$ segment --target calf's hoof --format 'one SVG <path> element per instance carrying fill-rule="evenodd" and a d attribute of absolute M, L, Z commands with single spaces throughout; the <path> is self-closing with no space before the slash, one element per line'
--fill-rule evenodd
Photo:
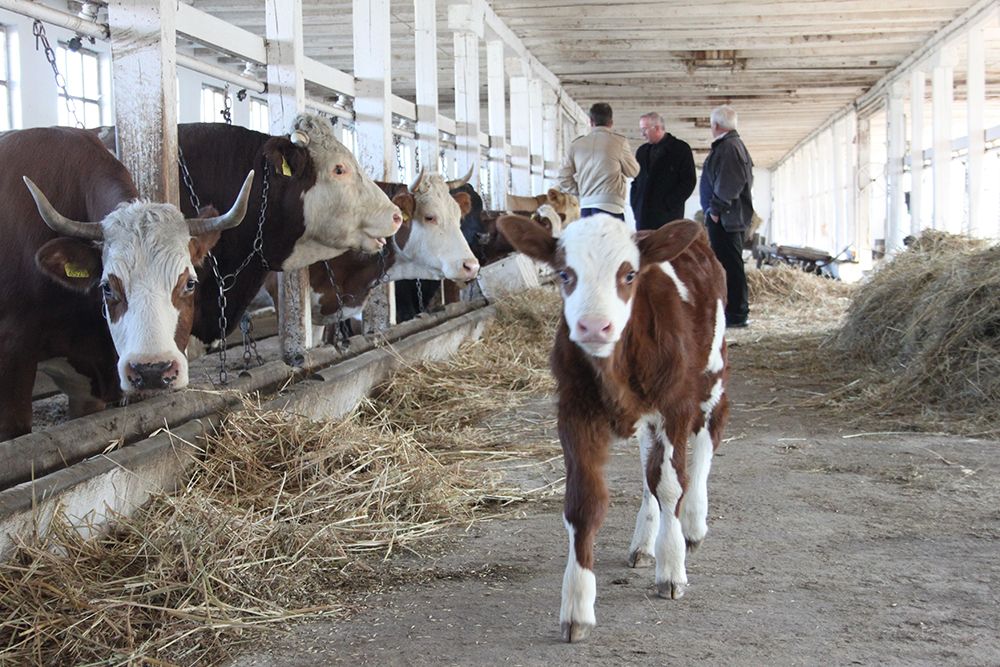
<path fill-rule="evenodd" d="M 651 567 L 655 564 L 655 557 L 651 554 L 646 553 L 639 551 L 631 552 L 628 559 L 628 567 L 637 568 Z"/>
<path fill-rule="evenodd" d="M 588 624 L 577 622 L 562 622 L 562 636 L 564 641 L 568 643 L 573 643 L 585 640 L 589 635 L 594 626 L 592 624 Z"/>
<path fill-rule="evenodd" d="M 704 540 L 698 539 L 700 540 L 686 540 L 687 553 L 693 553 L 698 550 L 703 541 Z"/>
<path fill-rule="evenodd" d="M 671 582 L 658 583 L 657 585 L 659 597 L 667 599 L 680 599 L 684 594 L 684 585 Z"/>

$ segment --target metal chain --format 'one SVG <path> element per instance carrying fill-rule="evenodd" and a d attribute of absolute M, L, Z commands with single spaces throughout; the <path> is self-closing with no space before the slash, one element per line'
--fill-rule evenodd
<path fill-rule="evenodd" d="M 222 116 L 225 123 L 231 125 L 232 123 L 232 99 L 229 93 L 229 86 L 227 83 L 223 91 L 224 98 L 224 108 L 220 111 L 220 115 Z"/>
<path fill-rule="evenodd" d="M 183 152 L 178 144 L 178 162 L 182 172 L 182 179 L 189 191 L 190 201 L 195 211 L 196 216 L 200 212 L 201 208 L 200 200 L 194 189 L 193 183 L 184 158 Z"/>
<path fill-rule="evenodd" d="M 420 278 L 415 280 L 417 292 L 418 306 L 418 314 L 424 314 L 425 310 L 423 298 L 422 281 Z"/>
<path fill-rule="evenodd" d="M 393 141 L 395 152 L 397 167 L 397 172 L 398 180 L 401 182 L 405 180 L 404 175 L 404 167 L 401 146 L 402 143 L 399 135 L 393 135 Z"/>
<path fill-rule="evenodd" d="M 224 385 L 228 383 L 228 373 L 226 367 L 226 352 L 227 346 L 226 335 L 228 323 L 226 315 L 227 300 L 226 295 L 226 290 L 223 286 L 223 280 L 219 271 L 217 261 L 212 253 L 208 253 L 208 257 L 211 263 L 211 267 L 217 282 L 220 287 L 219 294 L 219 306 L 220 312 L 218 322 L 221 338 L 219 355 L 220 357 L 219 384 Z"/>
<path fill-rule="evenodd" d="M 76 104 L 74 99 L 70 97 L 65 78 L 59 71 L 57 64 L 56 54 L 50 45 L 46 35 L 44 26 L 40 20 L 35 19 L 32 30 L 36 41 L 36 52 L 40 45 L 44 50 L 45 57 L 51 66 L 54 73 L 56 85 L 60 90 L 65 98 L 66 105 L 68 112 L 73 118 L 77 127 L 84 128 L 84 124 L 80 119 L 77 113 Z"/>
<path fill-rule="evenodd" d="M 260 366 L 264 365 L 264 361 L 257 349 L 256 342 L 253 332 L 253 321 L 248 311 L 245 311 L 241 320 L 241 325 L 242 339 L 244 351 L 243 355 L 244 361 L 244 370 L 249 371 L 254 357 L 256 357 L 257 365 Z"/>
<path fill-rule="evenodd" d="M 344 302 L 347 297 L 355 298 L 353 294 L 342 294 L 337 283 L 333 272 L 327 259 L 323 262 L 327 272 L 328 278 L 338 300 L 338 308 L 336 312 L 336 322 L 335 324 L 337 336 L 334 343 L 339 349 L 345 347 L 349 336 L 346 329 L 346 321 L 344 317 Z"/>

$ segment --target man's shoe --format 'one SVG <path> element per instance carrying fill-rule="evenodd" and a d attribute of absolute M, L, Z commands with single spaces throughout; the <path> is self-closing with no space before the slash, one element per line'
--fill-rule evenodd
<path fill-rule="evenodd" d="M 727 321 L 726 328 L 744 328 L 748 327 L 750 322 L 749 318 L 746 318 L 742 320 Z"/>

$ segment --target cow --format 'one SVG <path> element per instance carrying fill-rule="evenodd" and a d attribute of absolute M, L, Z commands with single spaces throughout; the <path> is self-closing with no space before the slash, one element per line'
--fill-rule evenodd
<path fill-rule="evenodd" d="M 581 211 L 578 198 L 555 188 L 550 188 L 546 193 L 530 197 L 526 197 L 510 194 L 506 195 L 507 211 L 518 212 L 522 211 L 530 213 L 547 204 L 552 206 L 555 210 L 563 216 L 563 220 L 568 224 L 580 218 Z"/>
<path fill-rule="evenodd" d="M 655 581 L 660 597 L 679 599 L 687 583 L 684 552 L 696 549 L 707 533 L 707 483 L 712 457 L 719 444 L 728 415 L 725 315 L 726 286 L 724 272 L 713 253 L 703 226 L 686 219 L 634 236 L 618 219 L 603 213 L 572 223 L 558 240 L 530 220 L 513 215 L 500 219 L 500 229 L 519 251 L 552 267 L 557 272 L 563 298 L 562 318 L 556 332 L 551 362 L 557 384 L 558 428 L 566 469 L 564 519 L 571 543 L 563 582 L 560 618 L 563 639 L 570 643 L 586 638 L 595 625 L 596 580 L 593 570 L 593 540 L 609 505 L 603 471 L 611 442 L 638 435 L 645 487 L 628 560 L 631 567 L 655 563 Z"/>
<path fill-rule="evenodd" d="M 471 202 L 468 193 L 449 194 L 457 183 L 447 181 L 439 174 L 421 172 L 412 185 L 389 183 L 377 184 L 403 213 L 404 224 L 380 253 L 374 255 L 351 251 L 331 260 L 310 265 L 310 283 L 314 293 L 313 324 L 330 325 L 359 314 L 372 287 L 380 280 L 412 279 L 469 281 L 477 276 L 479 264 L 461 232 L 461 219 L 470 210 Z M 276 282 L 269 280 L 269 291 L 276 287 Z"/>
<path fill-rule="evenodd" d="M 186 168 L 198 202 L 222 209 L 229 207 L 239 188 L 238 175 L 242 170 L 257 169 L 249 201 L 251 222 L 222 235 L 212 252 L 212 260 L 198 270 L 202 288 L 191 334 L 207 344 L 232 332 L 271 270 L 295 270 L 353 249 L 370 253 L 380 251 L 402 223 L 402 213 L 363 171 L 354 156 L 335 136 L 329 119 L 302 113 L 293 120 L 289 136 L 274 136 L 223 123 L 198 123 L 178 125 L 178 141 L 182 158 L 181 176 Z M 186 212 L 195 212 L 188 183 L 182 186 L 181 207 Z M 217 275 L 225 279 L 226 294 L 222 300 Z M 113 150 L 114 138 L 104 131 L 105 142 Z M 227 326 L 220 331 L 220 315 Z"/>
<path fill-rule="evenodd" d="M 5 242 L 0 245 L 0 414 L 0 441 L 31 432 L 32 390 L 39 361 L 63 358 L 66 369 L 87 379 L 79 385 L 96 398 L 95 407 L 122 397 L 184 387 L 188 381 L 188 367 L 184 354 L 194 317 L 197 268 L 224 231 L 238 225 L 246 212 L 252 173 L 243 181 L 243 187 L 224 216 L 188 221 L 175 206 L 141 200 L 127 169 L 88 131 L 65 127 L 18 130 L 0 136 L 0 226 Z"/>
<path fill-rule="evenodd" d="M 485 239 L 479 248 L 478 257 L 482 265 L 489 265 L 515 252 L 515 248 L 510 242 L 500 231 L 498 225 L 499 220 L 509 213 L 501 211 L 483 211 L 483 225 L 486 230 Z M 529 218 L 556 238 L 560 235 L 564 221 L 551 205 L 543 205 L 531 213 L 519 211 L 515 213 Z"/>

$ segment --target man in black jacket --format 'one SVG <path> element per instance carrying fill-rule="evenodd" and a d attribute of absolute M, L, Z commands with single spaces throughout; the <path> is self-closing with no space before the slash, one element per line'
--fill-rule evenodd
<path fill-rule="evenodd" d="M 712 110 L 711 129 L 714 139 L 710 152 L 703 165 L 700 187 L 700 198 L 712 248 L 727 274 L 727 291 L 728 297 L 725 315 L 727 327 L 746 327 L 749 322 L 748 292 L 742 252 L 745 232 L 750 226 L 753 214 L 751 191 L 753 180 L 753 162 L 736 129 L 737 117 L 735 110 L 725 105 Z"/>
<path fill-rule="evenodd" d="M 638 230 L 655 230 L 667 223 L 684 217 L 685 202 L 691 196 L 697 181 L 694 159 L 690 145 L 666 132 L 661 117 L 655 111 L 643 115 L 639 121 L 642 134 L 647 143 L 640 146 L 635 155 L 641 171 L 632 184 L 630 199 Z"/>

